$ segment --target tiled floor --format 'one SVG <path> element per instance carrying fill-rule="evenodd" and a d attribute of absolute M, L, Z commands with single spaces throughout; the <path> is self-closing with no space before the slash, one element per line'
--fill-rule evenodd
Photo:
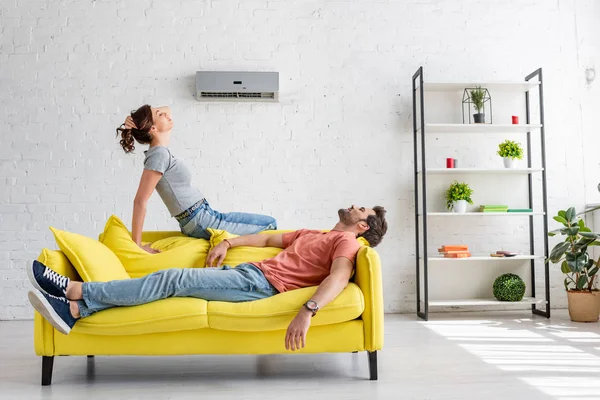
<path fill-rule="evenodd" d="M 33 353 L 32 322 L 0 322 L 0 399 L 7 399 L 253 399 L 486 399 L 578 399 L 583 400 L 600 399 L 600 324 L 572 324 L 565 310 L 557 310 L 551 320 L 532 316 L 527 312 L 509 312 L 433 314 L 429 322 L 418 321 L 414 315 L 386 315 L 385 349 L 379 353 L 379 381 L 368 381 L 367 354 L 331 354 L 309 355 L 152 357 L 97 357 L 90 362 L 84 357 L 61 357 L 55 359 L 53 383 L 50 387 L 40 387 L 41 360 Z"/>

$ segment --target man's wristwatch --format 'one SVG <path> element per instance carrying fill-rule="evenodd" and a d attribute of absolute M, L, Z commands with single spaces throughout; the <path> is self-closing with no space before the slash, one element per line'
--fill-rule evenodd
<path fill-rule="evenodd" d="M 314 317 L 320 308 L 318 304 L 315 301 L 309 300 L 307 302 L 302 305 L 308 310 L 312 312 L 312 317 Z"/>

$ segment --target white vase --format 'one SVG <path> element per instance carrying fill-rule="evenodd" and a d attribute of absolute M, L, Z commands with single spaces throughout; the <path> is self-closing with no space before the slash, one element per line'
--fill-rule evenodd
<path fill-rule="evenodd" d="M 468 204 L 466 200 L 458 200 L 453 202 L 453 212 L 456 213 L 465 213 L 467 209 L 467 204 Z"/>
<path fill-rule="evenodd" d="M 516 168 L 518 165 L 518 159 L 513 158 L 509 157 L 503 157 L 504 164 L 505 168 Z"/>

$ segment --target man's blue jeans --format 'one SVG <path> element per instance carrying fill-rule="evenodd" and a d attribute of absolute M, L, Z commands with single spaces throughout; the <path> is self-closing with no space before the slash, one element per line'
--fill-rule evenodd
<path fill-rule="evenodd" d="M 159 271 L 138 279 L 119 280 L 107 282 L 83 282 L 83 300 L 78 301 L 80 313 L 82 318 L 102 310 L 118 306 L 131 306 L 143 304 L 170 297 L 188 297 L 199 298 L 211 301 L 244 302 L 270 297 L 279 293 L 267 280 L 261 270 L 252 264 L 244 263 L 234 268 L 223 266 L 219 268 L 200 268 L 170 269 Z"/>
<path fill-rule="evenodd" d="M 190 237 L 205 239 L 210 239 L 210 235 L 207 231 L 208 228 L 224 230 L 230 233 L 240 235 L 245 235 L 254 234 L 266 230 L 273 230 L 277 229 L 277 225 L 276 220 L 272 217 L 264 215 L 256 214 L 234 212 L 228 213 L 221 213 L 211 208 L 206 200 L 202 205 L 195 210 L 190 215 L 179 222 L 182 233 Z"/>

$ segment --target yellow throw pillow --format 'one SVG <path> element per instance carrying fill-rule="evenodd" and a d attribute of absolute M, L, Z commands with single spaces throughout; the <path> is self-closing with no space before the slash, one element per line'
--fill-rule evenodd
<path fill-rule="evenodd" d="M 105 282 L 113 280 L 118 280 L 129 279 L 129 276 L 121 263 L 115 254 L 106 246 L 97 240 L 74 233 L 51 228 L 59 247 L 84 281 L 101 282 Z"/>
<path fill-rule="evenodd" d="M 138 278 L 163 269 L 205 267 L 206 258 L 209 248 L 209 241 L 181 236 L 175 236 L 162 239 L 152 243 L 152 248 L 162 251 L 157 254 L 151 254 L 140 248 L 132 239 L 131 234 L 123 222 L 117 217 L 113 215 L 108 220 L 100 240 L 116 255 L 132 278 Z"/>

